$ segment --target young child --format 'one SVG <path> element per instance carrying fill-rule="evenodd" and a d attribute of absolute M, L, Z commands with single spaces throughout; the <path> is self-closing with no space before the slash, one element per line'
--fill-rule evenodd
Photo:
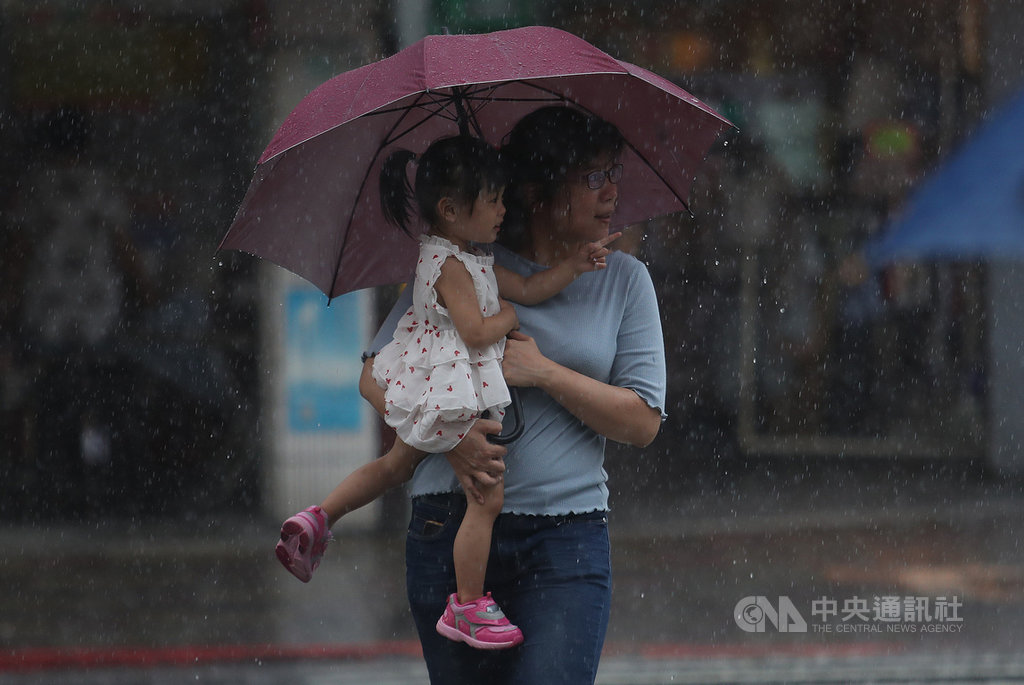
<path fill-rule="evenodd" d="M 425 454 L 451 451 L 478 418 L 486 414 L 500 422 L 510 398 L 501 370 L 505 336 L 519 325 L 515 311 L 504 298 L 526 305 L 538 303 L 558 293 L 582 273 L 604 268 L 609 244 L 619 233 L 589 244 L 553 267 L 527 278 L 495 266 L 493 256 L 481 252 L 472 245 L 495 242 L 504 214 L 502 199 L 504 176 L 498 152 L 484 141 L 463 135 L 434 142 L 418 161 L 414 194 L 419 214 L 431 228 L 423 235 L 413 289 L 413 305 L 397 324 L 393 340 L 374 358 L 373 377 L 385 390 L 385 420 L 399 435 L 391 451 L 347 476 L 321 503 L 289 518 L 283 525 L 276 553 L 285 568 L 307 583 L 320 561 L 334 525 L 341 516 L 374 500 L 389 489 L 408 481 Z M 467 510 L 455 540 L 453 552 L 458 591 L 451 595 L 436 628 L 443 636 L 483 649 L 503 649 L 522 643 L 522 632 L 509 622 L 483 587 L 493 524 L 503 505 L 503 489 L 499 485 L 481 489 L 483 504 L 467 497 Z M 413 209 L 405 167 L 416 156 L 404 150 L 390 155 L 381 173 L 381 198 L 386 219 L 408 233 Z"/>

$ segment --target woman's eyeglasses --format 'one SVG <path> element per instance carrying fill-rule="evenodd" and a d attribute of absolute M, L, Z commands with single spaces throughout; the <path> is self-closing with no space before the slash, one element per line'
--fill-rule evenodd
<path fill-rule="evenodd" d="M 606 179 L 613 184 L 617 184 L 621 179 L 624 166 L 620 163 L 612 166 L 606 170 L 598 170 L 581 176 L 581 179 L 585 181 L 589 189 L 594 190 L 598 190 L 604 186 Z"/>

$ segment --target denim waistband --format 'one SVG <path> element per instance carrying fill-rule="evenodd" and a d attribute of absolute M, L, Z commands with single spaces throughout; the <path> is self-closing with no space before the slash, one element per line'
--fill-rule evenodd
<path fill-rule="evenodd" d="M 588 512 L 554 515 L 505 513 L 499 514 L 499 520 L 509 520 L 527 523 L 534 522 L 547 526 L 557 526 L 567 523 L 589 521 L 603 521 L 607 519 L 608 512 L 604 510 L 597 510 Z M 415 496 L 412 503 L 421 503 L 445 509 L 452 512 L 457 512 L 465 509 L 465 496 L 461 493 L 441 493 Z"/>

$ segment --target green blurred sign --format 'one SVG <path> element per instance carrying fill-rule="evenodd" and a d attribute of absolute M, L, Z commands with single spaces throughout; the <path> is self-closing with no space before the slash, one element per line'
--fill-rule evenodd
<path fill-rule="evenodd" d="M 530 25 L 536 23 L 536 0 L 435 0 L 433 5 L 431 33 L 440 33 L 446 28 L 452 33 L 482 33 Z"/>

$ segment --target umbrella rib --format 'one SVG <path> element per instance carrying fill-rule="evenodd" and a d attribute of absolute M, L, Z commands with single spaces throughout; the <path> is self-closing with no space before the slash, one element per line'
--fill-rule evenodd
<path fill-rule="evenodd" d="M 386 146 L 395 140 L 390 137 L 410 112 L 417 107 L 417 102 L 408 108 L 404 108 L 403 114 L 397 120 L 373 154 L 369 164 L 368 164 L 356 196 L 356 200 L 353 204 L 347 220 L 330 288 L 330 293 L 328 297 L 328 304 L 334 296 L 333 294 L 340 271 L 341 265 L 354 216 L 359 205 L 359 198 L 363 197 L 363 192 L 369 179 L 370 172 L 379 156 Z M 413 130 L 415 126 L 408 130 Z"/>
<path fill-rule="evenodd" d="M 480 106 L 472 109 L 472 116 L 475 121 L 475 115 L 491 102 L 566 102 L 594 116 L 598 116 L 595 112 L 577 101 L 551 89 L 542 86 L 531 80 L 518 80 L 495 85 L 489 85 L 463 95 L 464 100 L 478 102 Z M 451 121 L 458 121 L 457 117 L 447 112 L 448 106 L 453 101 L 450 96 L 435 96 L 427 103 L 418 102 L 408 107 L 398 108 L 371 113 L 376 114 L 421 108 L 429 112 L 431 116 L 441 116 Z M 680 195 L 665 177 L 633 143 L 623 136 L 624 141 L 630 149 L 654 174 L 692 216 L 688 201 Z M 548 95 L 548 97 L 525 98 L 521 97 L 495 97 L 486 93 L 493 93 L 500 87 L 510 83 L 518 83 Z M 428 117 L 386 141 L 388 145 L 406 135 L 428 120 Z M 437 110 L 429 110 L 430 105 L 438 106 Z"/>
<path fill-rule="evenodd" d="M 455 104 L 455 97 L 462 97 L 465 102 L 478 102 L 480 106 L 470 109 L 469 115 L 479 135 L 480 128 L 475 115 L 491 102 L 567 102 L 593 116 L 598 116 L 595 112 L 573 99 L 529 80 L 513 81 L 545 94 L 550 97 L 524 98 L 509 97 L 505 98 L 493 97 L 493 93 L 500 87 L 512 82 L 490 85 L 457 96 L 437 94 L 429 91 L 420 94 L 414 102 L 408 106 L 378 110 L 365 116 L 374 116 L 397 112 L 402 113 L 375 151 L 361 183 L 357 197 L 361 197 L 369 178 L 370 170 L 385 147 L 399 140 L 430 120 L 433 116 L 439 116 L 451 121 L 459 121 L 458 116 L 451 114 L 450 110 Z M 673 187 L 662 174 L 633 143 L 623 136 L 624 142 L 632 151 L 654 174 L 692 216 L 689 204 Z M 358 204 L 355 202 L 349 215 L 331 286 L 332 293 L 339 274 L 345 246 Z M 395 135 L 395 133 L 413 110 L 424 110 L 428 115 Z M 492 95 L 479 95 L 488 92 Z"/>
<path fill-rule="evenodd" d="M 455 103 L 456 95 L 439 95 L 428 91 L 420 95 L 429 97 L 428 102 L 423 102 L 418 99 L 415 103 L 405 106 L 380 110 L 369 113 L 365 116 L 375 116 L 398 112 L 405 114 L 418 109 L 426 112 L 428 116 L 412 125 L 399 133 L 389 136 L 385 141 L 385 145 L 393 143 L 407 135 L 434 117 L 439 117 L 449 121 L 457 123 L 461 118 L 458 113 L 453 114 L 450 109 Z M 468 113 L 468 117 L 479 135 L 480 131 L 475 115 L 479 108 Z M 391 129 L 393 134 L 395 129 Z"/>

